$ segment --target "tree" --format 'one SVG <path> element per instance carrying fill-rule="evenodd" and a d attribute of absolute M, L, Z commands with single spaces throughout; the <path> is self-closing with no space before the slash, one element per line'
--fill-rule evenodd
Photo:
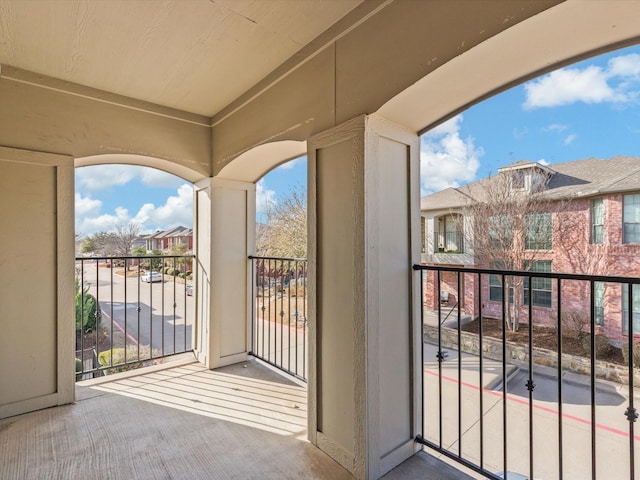
<path fill-rule="evenodd" d="M 80 248 L 81 252 L 85 254 L 92 254 L 104 256 L 116 255 L 116 249 L 114 236 L 113 232 L 102 231 L 86 237 L 82 240 Z"/>
<path fill-rule="evenodd" d="M 298 186 L 291 189 L 289 194 L 275 202 L 270 203 L 266 211 L 266 223 L 258 225 L 256 248 L 258 255 L 265 256 L 296 258 L 306 258 L 307 252 L 307 215 L 306 190 L 302 187 Z"/>
<path fill-rule="evenodd" d="M 116 255 L 125 256 L 131 255 L 134 243 L 140 231 L 139 225 L 135 222 L 131 222 L 127 224 L 119 224 L 115 225 L 111 233 L 112 238 L 116 251 Z"/>
<path fill-rule="evenodd" d="M 545 258 L 545 253 L 552 249 L 553 236 L 561 238 L 566 227 L 553 218 L 556 214 L 566 209 L 569 199 L 553 199 L 544 194 L 550 175 L 546 170 L 539 168 L 529 168 L 526 173 L 523 169 L 507 170 L 469 187 L 470 200 L 464 211 L 462 219 L 471 228 L 458 228 L 473 236 L 466 242 L 472 246 L 478 264 L 502 270 L 530 271 L 535 270 L 541 265 L 538 261 Z M 506 291 L 505 306 L 505 314 L 507 325 L 513 330 L 518 330 L 520 311 L 524 301 L 525 293 L 533 295 L 533 284 L 529 290 L 528 279 L 522 276 L 505 276 L 502 296 Z M 494 281 L 501 281 L 501 277 L 493 277 Z"/>

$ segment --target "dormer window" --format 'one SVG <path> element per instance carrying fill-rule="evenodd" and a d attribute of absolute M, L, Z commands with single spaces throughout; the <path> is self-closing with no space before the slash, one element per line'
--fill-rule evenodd
<path fill-rule="evenodd" d="M 513 172 L 511 180 L 511 188 L 514 190 L 524 190 L 526 185 L 525 178 L 525 173 L 522 169 L 517 171 Z"/>
<path fill-rule="evenodd" d="M 510 175 L 510 188 L 514 191 L 524 191 L 536 193 L 542 190 L 546 185 L 549 179 L 555 172 L 549 168 L 539 163 L 525 161 L 522 161 L 503 167 L 498 170 L 500 173 Z"/>

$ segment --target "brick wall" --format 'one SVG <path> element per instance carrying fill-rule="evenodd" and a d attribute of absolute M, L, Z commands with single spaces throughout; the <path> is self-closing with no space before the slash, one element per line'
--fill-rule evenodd
<path fill-rule="evenodd" d="M 591 199 L 573 200 L 570 204 L 561 206 L 562 212 L 552 214 L 553 236 L 553 251 L 536 253 L 536 260 L 551 260 L 553 272 L 608 275 L 628 277 L 640 277 L 640 244 L 622 244 L 622 230 L 623 194 L 613 194 L 604 197 L 604 223 L 603 244 L 591 244 Z M 604 285 L 604 325 L 597 327 L 597 333 L 602 333 L 617 343 L 627 341 L 627 336 L 622 330 L 622 287 L 618 284 L 612 283 Z M 449 304 L 454 306 L 459 296 L 463 297 L 463 310 L 474 318 L 480 313 L 477 295 L 478 283 L 477 275 L 463 275 L 463 292 L 458 292 L 456 275 L 449 272 L 442 272 L 440 290 L 449 292 Z M 589 282 L 562 281 L 562 311 L 581 314 L 588 318 L 591 306 L 590 301 L 591 295 Z M 535 324 L 551 326 L 557 324 L 557 283 L 553 280 L 551 308 L 533 307 L 532 319 Z M 502 314 L 502 303 L 489 300 L 489 275 L 483 275 L 481 280 L 482 286 L 482 316 L 500 318 Z M 434 284 L 435 274 L 429 271 L 424 299 L 426 308 L 436 310 L 438 286 Z M 521 321 L 528 322 L 528 307 L 523 305 L 520 311 Z M 636 335 L 636 341 L 640 341 L 640 335 Z"/>

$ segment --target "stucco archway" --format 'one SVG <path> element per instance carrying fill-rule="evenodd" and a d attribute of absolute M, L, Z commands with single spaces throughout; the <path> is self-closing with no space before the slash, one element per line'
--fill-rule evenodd
<path fill-rule="evenodd" d="M 258 146 L 244 153 L 233 160 L 222 169 L 217 176 L 221 178 L 255 183 L 267 173 L 278 166 L 288 161 L 306 154 L 307 145 L 305 141 L 286 140 L 276 142 L 268 143 Z"/>
<path fill-rule="evenodd" d="M 459 55 L 416 82 L 389 100 L 376 111 L 378 115 L 421 133 L 483 100 L 545 73 L 590 57 L 635 44 L 640 42 L 637 19 L 640 14 L 640 3 L 622 1 L 600 2 L 567 1 L 540 13 L 501 32 Z"/>
<path fill-rule="evenodd" d="M 118 164 L 142 166 L 158 169 L 179 177 L 191 183 L 194 183 L 203 178 L 201 173 L 172 161 L 154 157 L 131 154 L 99 154 L 84 157 L 76 158 L 74 164 L 75 168 L 90 166 L 110 164 Z"/>

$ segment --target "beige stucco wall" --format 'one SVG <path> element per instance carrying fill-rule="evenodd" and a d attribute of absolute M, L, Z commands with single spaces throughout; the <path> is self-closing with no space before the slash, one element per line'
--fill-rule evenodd
<path fill-rule="evenodd" d="M 73 257 L 73 169 L 69 158 L 14 149 L 0 148 L 0 216 L 2 223 L 0 238 L 4 253 L 0 259 L 0 341 L 0 418 L 36 409 L 73 401 L 74 362 Z"/>
<path fill-rule="evenodd" d="M 210 129 L 206 118 L 67 83 L 4 66 L 0 72 L 0 145 L 36 151 L 51 152 L 67 155 L 72 159 L 100 155 L 134 155 L 165 160 L 161 165 L 165 170 L 172 171 L 171 163 L 176 165 L 174 172 L 192 181 L 210 175 Z M 107 160 L 92 163 L 107 163 Z M 140 163 L 134 159 L 129 163 Z"/>

